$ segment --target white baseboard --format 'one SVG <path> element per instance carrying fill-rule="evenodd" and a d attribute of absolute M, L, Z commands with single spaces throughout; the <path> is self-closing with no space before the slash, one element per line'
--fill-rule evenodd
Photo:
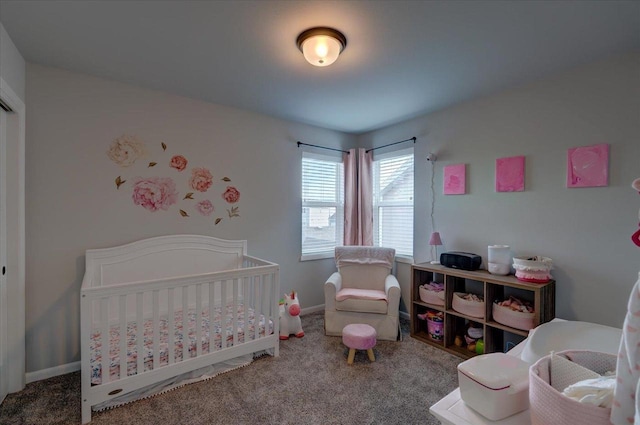
<path fill-rule="evenodd" d="M 318 305 L 301 309 L 300 315 L 303 315 L 312 313 L 320 311 L 324 311 L 324 309 L 325 305 L 323 303 L 322 305 Z"/>
<path fill-rule="evenodd" d="M 79 371 L 82 363 L 78 361 L 54 367 L 26 373 L 26 384 L 38 381 L 65 374 L 72 372 Z"/>

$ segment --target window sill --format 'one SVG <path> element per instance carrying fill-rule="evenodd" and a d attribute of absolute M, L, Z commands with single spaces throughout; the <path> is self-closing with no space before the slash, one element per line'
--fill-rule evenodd
<path fill-rule="evenodd" d="M 398 263 L 413 264 L 413 257 L 398 255 L 396 255 L 395 260 Z"/>
<path fill-rule="evenodd" d="M 336 256 L 332 250 L 331 252 L 327 252 L 311 254 L 301 255 L 299 259 L 299 261 L 310 261 L 328 259 L 332 259 Z"/>
<path fill-rule="evenodd" d="M 309 254 L 300 256 L 299 261 L 303 262 L 304 261 L 310 261 L 328 259 L 332 259 L 336 256 L 334 252 L 325 252 L 323 253 Z M 395 260 L 398 263 L 413 264 L 413 257 L 406 256 L 400 255 L 396 255 Z"/>

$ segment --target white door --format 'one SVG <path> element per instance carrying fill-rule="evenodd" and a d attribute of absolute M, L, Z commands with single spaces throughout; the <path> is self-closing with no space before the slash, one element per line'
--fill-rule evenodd
<path fill-rule="evenodd" d="M 7 370 L 7 329 L 8 325 L 7 306 L 7 297 L 6 266 L 7 262 L 6 247 L 6 146 L 6 125 L 7 127 L 6 113 L 0 108 L 0 404 L 4 399 L 8 393 Z"/>

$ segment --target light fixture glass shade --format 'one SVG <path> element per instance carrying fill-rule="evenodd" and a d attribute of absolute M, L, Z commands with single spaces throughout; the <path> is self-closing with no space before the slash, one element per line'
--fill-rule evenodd
<path fill-rule="evenodd" d="M 433 232 L 431 235 L 429 242 L 429 245 L 433 245 L 438 246 L 443 245 L 442 242 L 439 232 Z"/>
<path fill-rule="evenodd" d="M 307 61 L 314 66 L 323 67 L 330 65 L 336 61 L 339 55 L 346 46 L 346 39 L 342 33 L 334 29 L 326 27 L 317 27 L 306 30 L 298 36 L 297 44 Z"/>
<path fill-rule="evenodd" d="M 336 61 L 340 53 L 341 47 L 340 43 L 334 38 L 327 36 L 318 35 L 310 38 L 303 42 L 302 47 L 303 54 L 306 60 L 312 65 L 322 67 L 330 65 Z"/>

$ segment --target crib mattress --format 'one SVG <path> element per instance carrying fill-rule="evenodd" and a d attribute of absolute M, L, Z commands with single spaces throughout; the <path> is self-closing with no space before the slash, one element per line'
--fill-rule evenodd
<path fill-rule="evenodd" d="M 233 328 L 234 306 L 227 306 L 224 316 L 221 308 L 214 308 L 213 320 L 210 316 L 208 309 L 203 309 L 201 323 L 202 354 L 221 350 L 223 338 L 226 342 L 225 348 L 233 346 Z M 195 310 L 189 310 L 186 337 L 183 328 L 183 310 L 176 310 L 174 316 L 174 356 L 176 363 L 183 360 L 183 345 L 188 343 L 188 357 L 197 357 L 196 316 Z M 91 335 L 90 351 L 91 379 L 91 385 L 99 385 L 102 381 L 102 339 L 100 330 L 94 330 Z M 110 381 L 120 379 L 120 325 L 113 325 L 109 330 Z M 127 376 L 137 375 L 137 322 L 128 322 L 126 332 L 127 350 Z M 153 370 L 153 342 L 154 328 L 152 319 L 146 319 L 143 325 L 144 371 Z M 169 322 L 166 316 L 159 319 L 159 367 L 168 365 L 169 355 Z M 242 344 L 245 340 L 244 309 L 243 305 L 238 305 L 236 309 L 238 342 Z M 256 319 L 254 310 L 248 308 L 248 340 L 253 340 L 255 336 Z M 260 315 L 257 322 L 259 336 L 265 336 L 265 316 Z M 210 352 L 210 329 L 214 334 L 214 349 Z M 273 334 L 273 324 L 270 320 L 266 335 Z"/>

